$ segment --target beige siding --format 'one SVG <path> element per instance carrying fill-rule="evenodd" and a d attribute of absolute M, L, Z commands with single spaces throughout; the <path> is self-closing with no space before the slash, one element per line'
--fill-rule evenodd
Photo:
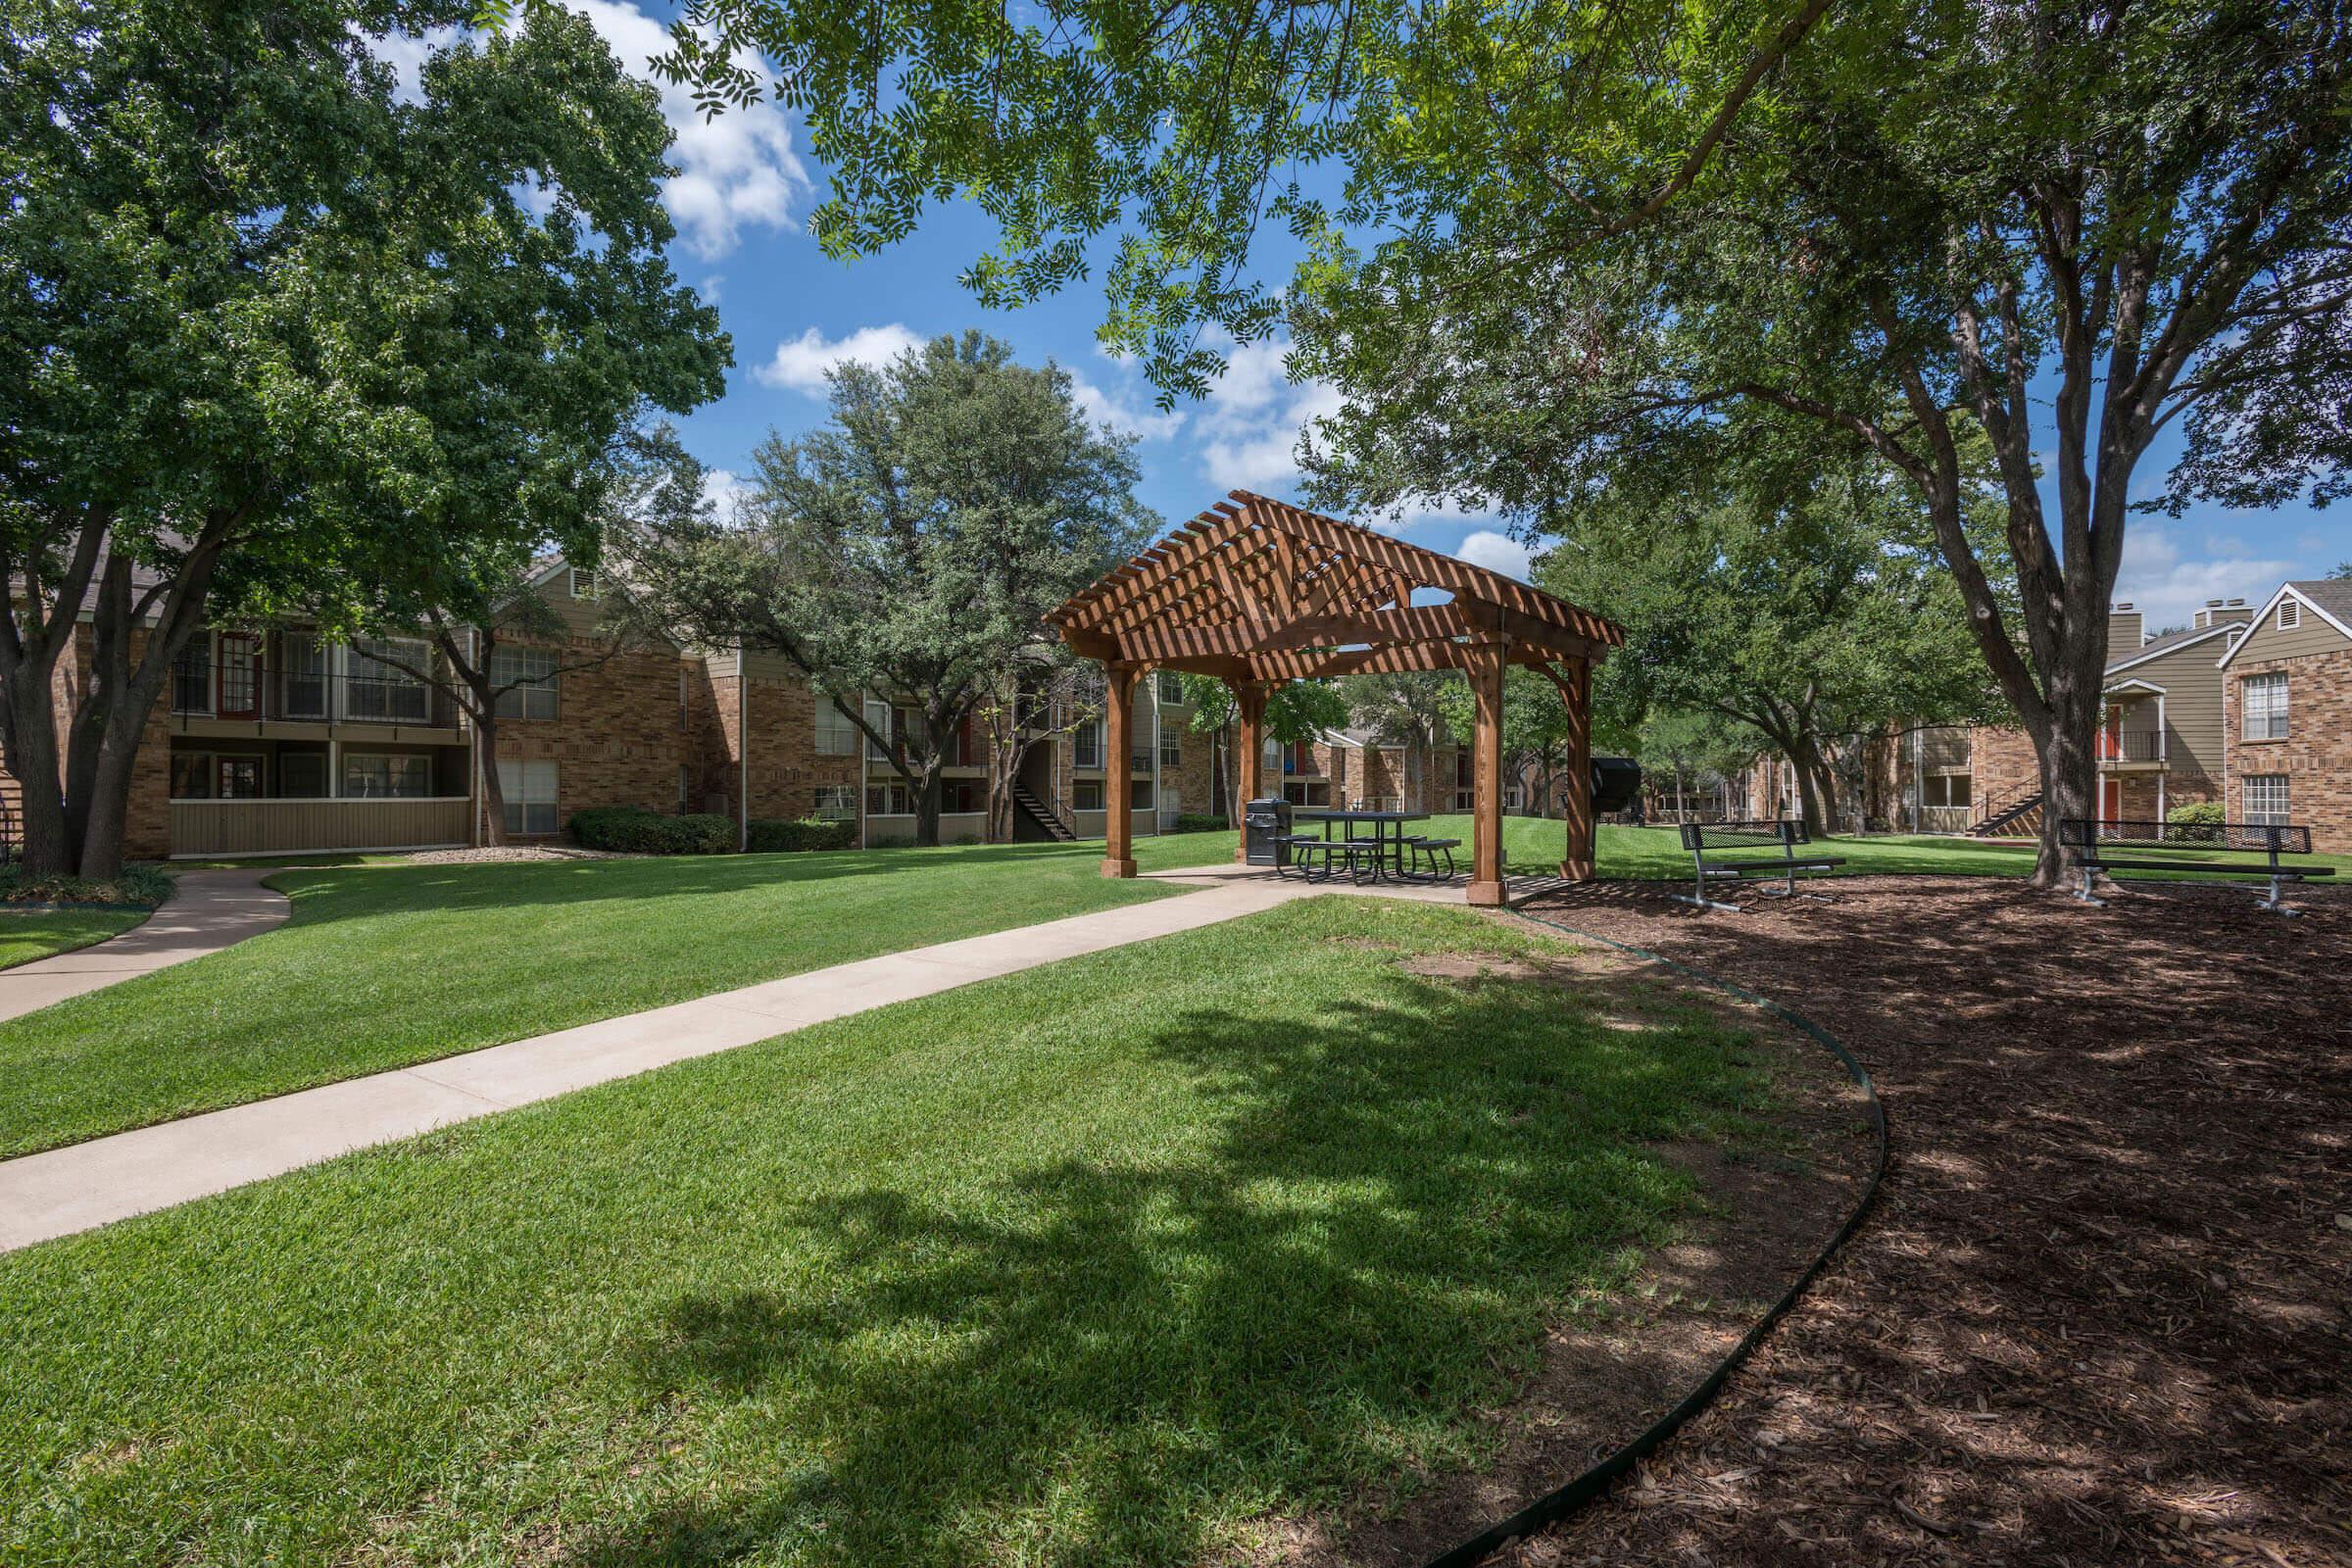
<path fill-rule="evenodd" d="M 2166 756 L 2171 771 L 2206 774 L 2217 778 L 2222 774 L 2223 672 L 2216 667 L 2227 641 L 2217 636 L 2134 665 L 2109 679 L 2115 681 L 2136 679 L 2165 689 Z"/>
<path fill-rule="evenodd" d="M 2308 606 L 2303 606 L 2301 625 L 2289 631 L 2278 630 L 2276 607 L 2264 617 L 2254 632 L 2246 639 L 2231 662 L 2232 671 L 2254 663 L 2329 654 L 2352 647 L 2352 641 L 2331 626 Z"/>
<path fill-rule="evenodd" d="M 214 802 L 174 802 L 170 806 L 172 850 L 175 857 L 276 854 L 461 845 L 466 842 L 468 801 L 459 798 L 413 800 L 248 800 Z"/>

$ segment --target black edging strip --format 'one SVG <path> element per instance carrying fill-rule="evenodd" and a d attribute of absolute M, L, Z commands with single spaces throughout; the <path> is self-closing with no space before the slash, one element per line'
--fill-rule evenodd
<path fill-rule="evenodd" d="M 1751 1353 L 1858 1227 L 1871 1206 L 1886 1169 L 1888 1145 L 1886 1113 L 1867 1071 L 1840 1041 L 1810 1019 L 1782 1004 L 1661 955 L 1521 911 L 1512 911 L 1531 921 L 1656 963 L 1762 1008 L 1807 1035 L 1832 1053 L 1866 1096 L 1876 1146 L 1874 1165 L 1862 1195 L 1843 1224 L 1764 1316 L 1757 1321 L 1708 1376 L 1651 1427 L 1552 1493 L 1430 1560 L 1425 1568 L 1470 1568 L 1505 1544 L 1564 1518 L 1602 1494 L 1609 1484 L 1654 1451 L 1714 1397 L 1736 1368 Z"/>

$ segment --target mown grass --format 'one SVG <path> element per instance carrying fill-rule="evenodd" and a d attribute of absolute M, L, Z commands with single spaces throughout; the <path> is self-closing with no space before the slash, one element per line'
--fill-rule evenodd
<path fill-rule="evenodd" d="M 0 1560 L 101 1564 L 278 1562 L 1186 1565 L 1234 1553 L 1260 1523 L 1486 1459 L 1492 1410 L 1531 1369 L 1564 1301 L 1620 1286 L 1690 1195 L 1658 1140 L 1747 1136 L 1772 1090 L 1741 1033 L 1664 989 L 1528 978 L 1428 979 L 1402 960 L 1440 951 L 1497 962 L 1554 952 L 1544 940 L 1448 908 L 1328 898 L 906 1004 L 500 1116 L 0 1259 Z"/>
<path fill-rule="evenodd" d="M 1010 846 L 919 851 L 416 866 L 371 864 L 294 868 L 271 879 L 293 900 L 287 926 L 220 953 L 0 1024 L 0 1155 L 11 1155 L 579 1024 L 826 965 L 1161 896 L 1176 890 L 1099 876 L 1100 847 Z"/>
<path fill-rule="evenodd" d="M 142 907 L 95 909 L 14 910 L 0 904 L 0 970 L 86 947 L 132 929 L 144 921 L 151 911 Z"/>

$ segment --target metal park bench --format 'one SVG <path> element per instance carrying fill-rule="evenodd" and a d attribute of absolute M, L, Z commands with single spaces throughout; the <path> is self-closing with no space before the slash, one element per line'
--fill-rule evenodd
<path fill-rule="evenodd" d="M 1796 897 L 1796 873 L 1801 870 L 1829 870 L 1845 863 L 1842 857 L 1797 856 L 1797 848 L 1810 843 L 1809 834 L 1801 822 L 1791 820 L 1731 821 L 1681 824 L 1682 847 L 1693 857 L 1695 885 L 1693 895 L 1673 895 L 1676 900 L 1729 912 L 1740 912 L 1741 906 L 1707 898 L 1710 882 L 1738 882 L 1740 878 L 1774 876 L 1786 879 L 1782 890 L 1758 889 L 1772 897 Z M 1715 854 L 1779 849 L 1779 858 L 1730 859 L 1710 858 Z"/>
<path fill-rule="evenodd" d="M 2071 853 L 2082 879 L 2077 896 L 2087 904 L 2104 905 L 2093 893 L 2096 875 L 2121 870 L 2176 873 L 2169 881 L 2186 881 L 2209 876 L 2250 878 L 2268 883 L 2268 893 L 2257 901 L 2266 910 L 2291 916 L 2300 913 L 2282 903 L 2284 886 L 2334 874 L 2331 866 L 2282 864 L 2280 856 L 2309 856 L 2312 852 L 2309 826 L 2274 824 L 2164 822 L 2068 818 L 2060 820 L 2060 845 Z M 2195 859 L 2176 853 L 2193 851 L 2264 854 L 2263 862 L 2219 862 Z"/>

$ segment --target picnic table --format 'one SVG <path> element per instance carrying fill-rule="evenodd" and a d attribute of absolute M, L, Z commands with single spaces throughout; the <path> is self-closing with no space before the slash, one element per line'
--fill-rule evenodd
<path fill-rule="evenodd" d="M 1371 880 L 1408 880 L 1414 875 L 1405 864 L 1405 850 L 1416 841 L 1406 837 L 1403 824 L 1428 820 L 1431 812 L 1314 808 L 1293 810 L 1294 823 L 1318 822 L 1323 826 L 1321 840 L 1308 840 L 1302 835 L 1292 836 L 1293 856 L 1322 852 L 1325 876 L 1330 875 L 1333 856 L 1339 855 L 1354 874 L 1360 864 L 1368 865 Z M 1356 830 L 1364 824 L 1372 828 L 1371 838 L 1365 839 Z M 1334 823 L 1342 825 L 1343 837 L 1335 840 L 1331 833 Z M 1443 842 L 1443 847 L 1450 851 L 1454 843 Z"/>

